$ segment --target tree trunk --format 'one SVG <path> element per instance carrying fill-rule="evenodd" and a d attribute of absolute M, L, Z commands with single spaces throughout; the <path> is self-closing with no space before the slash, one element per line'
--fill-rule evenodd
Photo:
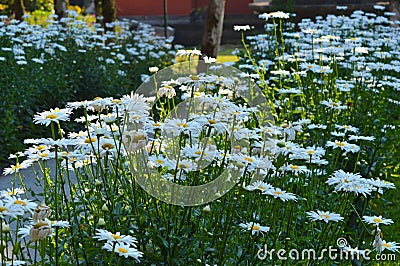
<path fill-rule="evenodd" d="M 114 0 L 102 0 L 102 14 L 104 18 L 103 20 L 104 24 L 114 22 L 116 19 L 116 12 Z"/>
<path fill-rule="evenodd" d="M 205 25 L 205 30 L 203 36 L 202 42 L 201 49 L 203 55 L 216 58 L 217 56 L 221 40 L 223 27 L 224 15 L 225 4 L 226 0 L 209 0 L 208 3 L 207 15 Z"/>
<path fill-rule="evenodd" d="M 400 0 L 391 0 L 390 3 L 389 7 L 389 11 L 397 13 L 396 14 L 395 16 L 391 16 L 390 19 L 393 21 L 399 20 L 400 18 Z M 398 27 L 398 26 L 399 25 L 395 26 Z M 396 25 L 395 23 L 394 25 Z"/>
<path fill-rule="evenodd" d="M 85 14 L 93 14 L 97 13 L 95 11 L 95 1 L 93 0 L 84 0 L 83 3 L 84 10 Z"/>
<path fill-rule="evenodd" d="M 69 0 L 54 0 L 54 7 L 55 13 L 58 17 L 59 20 L 67 15 L 66 12 L 69 4 Z"/>
<path fill-rule="evenodd" d="M 95 1 L 95 6 L 96 22 L 98 23 L 102 23 L 102 20 L 99 19 L 99 17 L 102 17 L 102 13 L 101 0 L 95 0 L 94 3 Z"/>
<path fill-rule="evenodd" d="M 13 12 L 16 20 L 22 21 L 23 20 L 24 10 L 24 5 L 23 0 L 14 0 L 13 5 Z"/>

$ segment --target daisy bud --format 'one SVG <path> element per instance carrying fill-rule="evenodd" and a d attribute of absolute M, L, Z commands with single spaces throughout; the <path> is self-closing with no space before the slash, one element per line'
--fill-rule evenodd
<path fill-rule="evenodd" d="M 383 236 L 382 232 L 379 227 L 377 227 L 375 233 L 375 237 L 373 243 L 373 247 L 380 253 L 382 250 L 382 240 Z"/>
<path fill-rule="evenodd" d="M 103 204 L 102 209 L 101 207 L 102 211 L 107 212 L 109 211 L 109 209 L 106 204 Z"/>
<path fill-rule="evenodd" d="M 5 233 L 9 233 L 10 231 L 10 225 L 6 223 L 2 223 L 2 232 Z"/>
<path fill-rule="evenodd" d="M 214 194 L 216 195 L 215 196 L 219 198 L 220 196 L 221 198 L 221 194 L 218 192 Z"/>
<path fill-rule="evenodd" d="M 103 183 L 98 179 L 95 179 L 95 184 L 94 182 L 95 186 L 99 186 Z"/>
<path fill-rule="evenodd" d="M 203 209 L 202 211 L 205 213 L 207 213 L 211 211 L 211 209 L 209 205 L 206 205 Z"/>
<path fill-rule="evenodd" d="M 106 223 L 104 219 L 105 218 L 99 218 L 98 225 L 100 226 L 104 226 Z"/>

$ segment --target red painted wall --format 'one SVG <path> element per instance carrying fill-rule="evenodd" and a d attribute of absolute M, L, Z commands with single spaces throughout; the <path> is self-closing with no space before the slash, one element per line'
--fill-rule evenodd
<path fill-rule="evenodd" d="M 117 16 L 163 16 L 163 8 L 164 0 L 115 0 L 117 9 Z M 181 15 L 185 16 L 191 13 L 192 9 L 207 6 L 208 0 L 167 0 L 168 15 L 174 16 L 177 15 Z M 253 1 L 251 0 L 226 0 L 225 14 L 238 14 L 236 15 L 245 14 L 252 14 L 252 12 L 247 5 Z"/>

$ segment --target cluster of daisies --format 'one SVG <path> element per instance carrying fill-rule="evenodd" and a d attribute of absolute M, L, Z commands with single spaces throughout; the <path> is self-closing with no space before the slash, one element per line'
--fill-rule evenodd
<path fill-rule="evenodd" d="M 146 60 L 147 56 L 157 59 L 164 57 L 169 53 L 170 56 L 176 55 L 171 46 L 172 38 L 166 39 L 155 35 L 154 29 L 150 25 L 128 20 L 116 21 L 111 23 L 107 23 L 108 29 L 106 32 L 100 23 L 96 23 L 92 25 L 81 20 L 76 12 L 70 11 L 61 23 L 56 17 L 52 16 L 48 18 L 46 26 L 31 24 L 25 21 L 22 22 L 5 18 L 0 19 L 0 39 L 9 40 L 9 46 L 3 46 L 0 51 L 0 61 L 9 61 L 14 62 L 18 65 L 36 64 L 42 65 L 49 61 L 54 60 L 62 54 L 68 51 L 68 42 L 73 41 L 82 55 L 91 50 L 98 50 L 109 51 L 109 57 L 98 57 L 98 64 L 101 65 L 101 69 L 106 70 L 106 65 L 113 65 L 121 63 L 126 65 Z M 31 57 L 32 52 L 31 48 L 41 52 L 39 57 Z M 122 69 L 117 73 L 121 76 L 125 76 L 128 74 Z M 132 39 L 133 43 L 125 43 L 124 41 Z M 117 28 L 118 31 L 110 30 Z"/>
<path fill-rule="evenodd" d="M 117 253 L 118 255 L 126 258 L 131 257 L 135 259 L 135 260 L 139 262 L 139 258 L 142 257 L 143 253 L 137 250 L 136 245 L 137 241 L 134 237 L 127 235 L 122 235 L 118 232 L 114 234 L 106 230 L 101 229 L 97 229 L 96 234 L 93 238 L 97 239 L 99 241 L 106 241 L 102 248 L 108 251 Z"/>
<path fill-rule="evenodd" d="M 206 57 L 206 73 L 180 72 L 182 65 L 171 68 L 173 74 L 185 73 L 160 80 L 163 70 L 153 67 L 148 70 L 153 76 L 144 76 L 144 86 L 153 90 L 140 91 L 120 98 L 108 97 L 69 103 L 65 108 L 57 108 L 37 113 L 34 117 L 34 123 L 52 128 L 53 138 L 26 139 L 29 148 L 13 155 L 17 162 L 3 172 L 19 176 L 21 170 L 36 164 L 42 165 L 49 159 L 62 159 L 62 164 L 57 165 L 65 174 L 71 171 L 83 177 L 90 176 L 86 184 L 94 183 L 95 187 L 78 187 L 75 204 L 87 205 L 87 199 L 96 203 L 89 206 L 93 213 L 103 215 L 108 206 L 96 210 L 97 201 L 102 204 L 113 192 L 124 193 L 133 180 L 120 182 L 130 170 L 129 161 L 135 153 L 145 159 L 146 172 L 154 171 L 166 181 L 189 186 L 210 182 L 218 177 L 223 170 L 230 170 L 226 181 L 240 184 L 240 192 L 245 199 L 247 194 L 263 203 L 249 207 L 264 208 L 260 213 L 273 216 L 268 225 L 261 214 L 251 213 L 238 215 L 234 228 L 267 239 L 270 234 L 281 236 L 276 221 L 282 219 L 272 206 L 283 210 L 306 224 L 299 232 L 316 233 L 307 224 L 326 229 L 334 222 L 339 229 L 344 229 L 350 213 L 347 201 L 380 196 L 387 190 L 395 188 L 394 184 L 368 175 L 358 160 L 368 152 L 369 144 L 375 142 L 375 137 L 361 134 L 361 130 L 339 118 L 355 106 L 349 100 L 350 93 L 363 81 L 371 94 L 377 94 L 382 83 L 370 78 L 371 71 L 380 71 L 381 68 L 368 62 L 369 49 L 364 49 L 361 41 L 321 33 L 331 32 L 332 22 L 317 19 L 317 23 L 306 20 L 298 25 L 304 30 L 295 34 L 283 34 L 288 38 L 286 51 L 280 46 L 272 59 L 267 48 L 276 42 L 269 34 L 249 37 L 257 60 L 242 59 L 239 66 L 245 73 L 214 64 L 215 60 Z M 133 236 L 121 234 L 123 225 L 114 225 L 111 231 L 97 227 L 108 226 L 102 218 L 94 221 L 95 239 L 105 242 L 102 248 L 127 259 L 139 260 L 144 254 L 137 249 L 137 241 Z M 376 233 L 372 244 L 378 252 L 385 250 L 398 251 L 399 244 L 382 239 L 380 226 L 392 224 L 393 220 L 377 216 L 362 215 L 361 223 L 371 224 Z M 330 17 L 338 36 L 354 24 L 366 25 L 382 23 L 384 17 L 361 16 L 359 11 L 351 17 Z M 248 92 L 255 88 L 254 82 L 260 85 L 264 92 L 270 87 L 274 93 L 272 110 L 263 109 L 264 105 L 259 101 L 253 106 L 249 99 L 260 99 Z M 27 228 L 34 240 L 50 236 L 52 225 L 43 214 L 31 227 Z M 334 59 L 341 67 L 352 68 L 352 79 L 348 76 L 328 80 L 338 70 L 329 64 Z M 119 177 L 109 182 L 117 188 L 114 192 L 107 191 L 99 180 L 113 170 Z M 62 128 L 73 118 L 82 125 L 80 132 L 65 132 Z M 285 12 L 276 12 L 262 16 L 269 21 L 289 18 Z M 180 50 L 177 55 L 191 57 L 202 55 L 198 50 Z M 185 109 L 172 115 L 167 113 L 183 101 Z M 370 57 L 390 59 L 388 54 L 377 50 Z M 387 76 L 384 80 L 392 87 L 396 86 L 396 78 Z M 4 213 L 13 208 L 4 199 Z M 122 209 L 143 208 L 124 203 Z M 391 62 L 391 71 L 397 71 L 398 62 Z M 364 41 L 374 37 L 369 34 L 362 34 Z M 202 210 L 206 213 L 213 211 L 209 205 Z M 262 120 L 270 111 L 272 119 Z M 41 233 L 32 235 L 33 229 L 40 229 Z M 297 63 L 297 69 L 284 66 Z M 247 30 L 251 27 L 243 26 L 235 30 Z M 156 245 L 156 241 L 148 240 L 149 245 Z M 298 51 L 291 54 L 290 45 Z M 136 200 L 136 189 L 131 197 Z M 116 216 L 117 208 L 110 213 Z M 333 230 L 330 236 L 341 230 Z M 379 28 L 378 32 L 389 32 Z M 214 191 L 219 195 L 225 191 Z M 73 116 L 84 113 L 80 118 Z M 63 209 L 64 214 L 71 210 Z"/>
<path fill-rule="evenodd" d="M 14 243 L 18 243 L 19 239 L 27 237 L 30 243 L 37 242 L 52 236 L 55 228 L 67 228 L 70 226 L 68 221 L 59 221 L 49 220 L 51 209 L 47 206 L 43 204 L 39 205 L 31 200 L 26 199 L 26 191 L 21 188 L 14 188 L 0 191 L 0 221 L 1 219 L 0 229 L 3 243 L 4 242 L 11 251 L 14 247 Z M 27 261 L 15 259 L 10 261 L 2 261 L 9 265 L 25 265 Z M 26 255 L 30 252 L 26 250 L 29 244 L 25 241 L 26 246 L 18 246 L 23 250 Z M 12 228 L 16 228 L 16 234 L 12 233 Z M 15 255 L 20 252 L 14 249 Z M 3 259 L 11 259 L 7 255 Z M 20 259 L 24 257 L 16 256 Z"/>
<path fill-rule="evenodd" d="M 288 109 L 293 111 L 307 113 L 312 120 L 305 119 L 287 123 L 285 129 L 291 128 L 292 134 L 288 134 L 283 144 L 289 159 L 302 160 L 310 165 L 287 164 L 279 169 L 297 175 L 301 172 L 310 178 L 316 175 L 332 187 L 334 192 L 368 198 L 383 194 L 384 190 L 395 188 L 394 184 L 378 178 L 364 178 L 369 174 L 361 168 L 359 173 L 354 166 L 354 172 L 348 172 L 343 169 L 338 169 L 339 163 L 324 159 L 325 154 L 339 154 L 346 158 L 364 154 L 363 145 L 376 141 L 375 136 L 359 136 L 359 128 L 348 124 L 341 124 L 336 121 L 345 121 L 336 117 L 352 117 L 351 113 L 359 112 L 357 101 L 369 101 L 373 97 L 387 104 L 389 110 L 398 110 L 398 101 L 400 62 L 398 21 L 391 18 L 397 14 L 383 11 L 386 7 L 376 5 L 377 14 L 364 12 L 360 10 L 354 12 L 351 16 L 329 15 L 325 18 L 317 17 L 316 20 L 304 19 L 297 25 L 300 31 L 296 31 L 294 24 L 283 20 L 290 18 L 289 14 L 278 12 L 260 15 L 259 17 L 268 21 L 264 28 L 270 33 L 246 36 L 245 40 L 249 42 L 247 49 L 252 52 L 250 56 L 243 54 L 238 64 L 238 69 L 258 74 L 252 77 L 258 80 L 258 84 L 268 90 L 276 91 L 272 94 L 276 106 L 284 111 L 279 114 L 284 120 Z M 372 245 L 379 253 L 383 250 L 398 251 L 400 245 L 395 242 L 387 242 L 381 238 L 380 224 L 392 224 L 392 219 L 386 219 L 381 216 L 363 216 L 362 222 L 375 225 L 375 239 Z M 297 201 L 300 197 L 274 187 L 269 182 L 258 181 L 246 187 L 249 191 L 260 190 L 262 195 L 271 195 L 284 201 L 290 200 Z M 310 221 L 339 222 L 346 220 L 341 213 L 319 210 L 305 212 Z M 312 134 L 313 129 L 329 137 L 322 146 L 303 147 L 294 141 L 296 133 L 307 131 L 306 136 L 313 136 L 321 144 L 319 134 Z M 257 223 L 240 224 L 250 230 L 263 232 L 266 227 L 262 227 Z M 388 128 L 398 128 L 398 120 L 393 120 L 391 125 L 385 125 L 380 132 L 386 133 Z M 281 36 L 276 35 L 276 30 L 281 31 L 283 22 L 287 28 L 292 28 L 290 32 L 281 32 Z M 252 28 L 247 26 L 235 26 L 235 30 L 247 31 Z M 355 162 L 359 165 L 364 165 L 366 169 L 374 170 L 374 166 L 369 166 L 364 163 Z M 328 164 L 333 164 L 334 171 L 326 171 Z M 316 171 L 312 164 L 321 166 Z M 366 116 L 371 117 L 371 113 L 367 111 Z M 348 7 L 338 7 L 339 11 Z M 241 55 L 239 49 L 236 54 Z M 311 181 L 306 184 L 312 185 Z"/>

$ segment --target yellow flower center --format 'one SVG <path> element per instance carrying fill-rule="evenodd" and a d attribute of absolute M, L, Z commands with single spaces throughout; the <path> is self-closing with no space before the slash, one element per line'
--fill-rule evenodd
<path fill-rule="evenodd" d="M 118 247 L 120 248 L 117 248 L 118 251 L 122 253 L 128 253 L 128 250 L 124 248 Z"/>
<path fill-rule="evenodd" d="M 199 80 L 199 77 L 197 76 L 192 75 L 189 77 L 193 80 Z"/>
<path fill-rule="evenodd" d="M 391 245 L 387 243 L 383 243 L 380 245 L 386 248 L 390 248 L 391 246 Z"/>
<path fill-rule="evenodd" d="M 190 165 L 186 164 L 179 163 L 179 168 L 189 168 L 189 166 Z"/>
<path fill-rule="evenodd" d="M 195 153 L 194 151 L 195 154 L 200 155 L 201 153 L 200 149 L 199 151 L 198 149 Z"/>
<path fill-rule="evenodd" d="M 5 212 L 3 211 L 8 211 L 8 208 L 1 206 L 0 207 L 0 213 Z"/>
<path fill-rule="evenodd" d="M 44 118 L 49 119 L 56 119 L 58 116 L 55 114 L 51 113 L 49 114 Z"/>
<path fill-rule="evenodd" d="M 376 219 L 375 217 L 372 221 L 375 223 L 381 223 L 384 221 L 381 219 L 376 217 Z"/>
<path fill-rule="evenodd" d="M 40 145 L 36 147 L 36 150 L 40 151 L 45 149 L 47 147 L 44 145 Z"/>
<path fill-rule="evenodd" d="M 262 191 L 266 190 L 265 189 L 265 187 L 259 186 L 257 188 Z"/>
<path fill-rule="evenodd" d="M 113 99 L 112 101 L 113 103 L 117 103 L 117 104 L 122 102 L 122 100 L 118 99 Z"/>
<path fill-rule="evenodd" d="M 188 124 L 186 123 L 178 123 L 178 126 L 181 127 L 187 128 L 188 126 Z"/>
<path fill-rule="evenodd" d="M 49 226 L 49 224 L 45 222 L 40 222 L 36 223 L 33 227 L 36 229 L 38 229 L 44 226 Z"/>
<path fill-rule="evenodd" d="M 335 141 L 335 144 L 341 147 L 345 146 L 345 143 L 339 141 Z"/>
<path fill-rule="evenodd" d="M 164 164 L 164 160 L 158 159 L 156 159 L 156 162 L 159 164 Z"/>
<path fill-rule="evenodd" d="M 22 164 L 21 166 L 18 162 L 16 165 L 11 167 L 12 171 L 13 170 L 21 169 L 22 168 Z"/>
<path fill-rule="evenodd" d="M 99 100 L 103 98 L 100 97 L 96 97 L 92 100 Z"/>
<path fill-rule="evenodd" d="M 94 138 L 86 138 L 84 142 L 85 143 L 97 142 L 96 141 L 96 139 Z"/>
<path fill-rule="evenodd" d="M 26 202 L 25 202 L 21 200 L 17 200 L 13 203 L 16 204 L 21 204 L 22 206 L 26 206 L 27 205 Z"/>
<path fill-rule="evenodd" d="M 103 149 L 113 149 L 114 147 L 114 145 L 110 143 L 104 143 L 102 146 Z"/>
<path fill-rule="evenodd" d="M 279 191 L 275 191 L 274 194 L 279 195 L 283 194 L 283 193 Z"/>
<path fill-rule="evenodd" d="M 154 123 L 153 126 L 158 127 L 162 125 L 158 123 Z"/>
<path fill-rule="evenodd" d="M 321 219 L 322 218 L 329 219 L 331 218 L 329 215 L 325 214 L 320 214 Z"/>
<path fill-rule="evenodd" d="M 122 237 L 118 235 L 112 234 L 112 236 L 115 240 L 119 239 L 123 238 Z"/>
<path fill-rule="evenodd" d="M 250 162 L 254 162 L 254 160 L 253 159 L 249 157 L 245 157 L 244 160 Z"/>
<path fill-rule="evenodd" d="M 42 157 L 46 157 L 50 154 L 46 153 L 40 153 L 39 156 Z"/>
<path fill-rule="evenodd" d="M 250 225 L 250 229 L 255 230 L 260 230 L 260 227 L 256 225 L 252 225 L 251 227 Z"/>
<path fill-rule="evenodd" d="M 308 155 L 312 155 L 315 154 L 315 150 L 308 150 L 307 153 Z"/>
<path fill-rule="evenodd" d="M 213 119 L 209 119 L 208 121 L 210 124 L 214 124 L 217 122 Z"/>
<path fill-rule="evenodd" d="M 301 168 L 298 166 L 294 165 L 290 165 L 290 168 L 294 170 L 298 170 Z"/>
<path fill-rule="evenodd" d="M 145 140 L 146 139 L 146 135 L 144 134 L 137 134 L 133 137 L 132 141 L 136 143 L 142 140 Z"/>

